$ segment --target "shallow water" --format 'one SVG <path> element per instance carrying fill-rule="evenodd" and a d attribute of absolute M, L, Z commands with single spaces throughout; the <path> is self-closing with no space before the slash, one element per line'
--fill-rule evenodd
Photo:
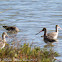
<path fill-rule="evenodd" d="M 2 0 L 2 1 L 0 0 L 0 34 L 2 34 L 2 32 L 6 31 L 4 32 L 8 32 L 4 29 L 3 29 L 2 25 L 3 27 L 3 25 L 14 26 L 18 27 L 20 30 L 21 31 L 16 34 L 7 34 L 10 36 L 15 36 L 14 38 L 10 39 L 9 38 L 7 42 L 10 44 L 11 44 L 12 40 L 20 41 L 20 39 L 22 44 L 25 42 L 30 43 L 34 42 L 34 44 L 32 45 L 39 46 L 42 48 L 43 48 L 45 44 L 43 40 L 43 38 L 41 38 L 41 35 L 43 35 L 43 32 L 37 35 L 34 34 L 38 33 L 41 29 L 42 30 L 43 27 L 46 27 L 49 33 L 50 32 L 55 31 L 55 25 L 56 25 L 58 24 L 61 28 L 62 26 L 62 1 L 60 0 L 25 0 L 27 1 L 23 0 L 24 1 L 20 0 Z M 59 53 L 60 53 L 60 54 L 62 58 L 62 30 L 59 29 L 59 34 L 58 41 L 57 43 L 53 43 L 55 46 L 52 48 Z"/>

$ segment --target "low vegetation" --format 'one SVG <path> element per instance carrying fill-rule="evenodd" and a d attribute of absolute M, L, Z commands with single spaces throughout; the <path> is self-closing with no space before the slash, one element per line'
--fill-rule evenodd
<path fill-rule="evenodd" d="M 48 52 L 48 50 L 43 48 L 42 50 L 40 47 L 30 48 L 32 47 L 28 46 L 30 45 L 25 43 L 24 45 L 20 46 L 20 48 L 15 47 L 11 46 L 10 47 L 7 43 L 6 46 L 6 47 L 2 49 L 0 49 L 0 61 L 2 62 L 6 62 L 4 61 L 11 62 L 9 61 L 13 62 L 17 61 L 16 62 L 20 61 L 18 62 L 24 62 L 22 61 L 27 62 L 54 62 L 56 60 L 53 58 L 59 56 L 57 52 L 54 52 L 51 48 Z"/>

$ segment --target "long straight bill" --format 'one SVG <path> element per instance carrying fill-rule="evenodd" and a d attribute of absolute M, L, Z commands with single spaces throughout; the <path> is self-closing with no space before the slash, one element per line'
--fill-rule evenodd
<path fill-rule="evenodd" d="M 62 28 L 60 26 L 59 28 L 62 30 Z"/>
<path fill-rule="evenodd" d="M 37 35 L 41 32 L 43 31 L 40 31 L 40 32 L 35 35 Z"/>

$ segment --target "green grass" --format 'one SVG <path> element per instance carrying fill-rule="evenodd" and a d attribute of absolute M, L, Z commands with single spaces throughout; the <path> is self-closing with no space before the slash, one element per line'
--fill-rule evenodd
<path fill-rule="evenodd" d="M 7 60 L 9 62 L 9 61 L 13 62 L 17 61 L 16 62 L 20 61 L 18 62 L 24 62 L 22 61 L 27 62 L 53 62 L 54 61 L 54 57 L 56 57 L 60 55 L 56 52 L 54 52 L 51 48 L 48 52 L 48 50 L 43 48 L 42 50 L 40 47 L 31 48 L 28 43 L 27 45 L 25 42 L 25 44 L 20 47 L 21 48 L 15 48 L 17 47 L 10 46 L 7 44 L 5 48 L 1 49 L 0 50 L 0 56 L 1 62 L 5 62 Z"/>

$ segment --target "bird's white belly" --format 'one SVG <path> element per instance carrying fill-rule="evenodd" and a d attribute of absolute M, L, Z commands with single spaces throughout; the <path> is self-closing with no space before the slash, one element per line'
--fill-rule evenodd
<path fill-rule="evenodd" d="M 5 47 L 5 42 L 2 47 L 1 48 L 1 49 Z"/>
<path fill-rule="evenodd" d="M 57 36 L 56 36 L 52 39 L 57 39 Z"/>
<path fill-rule="evenodd" d="M 57 39 L 58 35 L 54 36 L 53 35 L 53 39 Z"/>

